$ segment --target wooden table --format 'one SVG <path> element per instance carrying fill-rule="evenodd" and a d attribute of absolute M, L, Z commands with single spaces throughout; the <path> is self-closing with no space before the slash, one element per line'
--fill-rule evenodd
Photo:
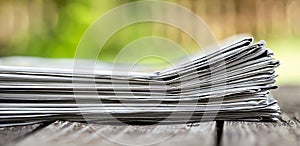
<path fill-rule="evenodd" d="M 86 146 L 93 145 L 102 145 L 106 146 L 113 145 L 165 145 L 180 146 L 184 145 L 189 146 L 195 145 L 216 146 L 223 145 L 223 146 L 246 145 L 252 146 L 263 145 L 282 146 L 280 145 L 295 146 L 300 146 L 300 86 L 284 86 L 272 93 L 278 101 L 283 112 L 279 122 L 251 122 L 229 121 L 218 121 L 189 124 L 167 125 L 130 126 L 120 125 L 97 125 L 65 121 L 61 121 L 23 126 L 0 128 L 0 145 L 37 146 L 68 145 L 82 145 Z"/>

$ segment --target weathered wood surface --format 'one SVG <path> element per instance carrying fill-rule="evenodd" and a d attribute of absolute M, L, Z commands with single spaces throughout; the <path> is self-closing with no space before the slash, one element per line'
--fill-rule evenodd
<path fill-rule="evenodd" d="M 283 86 L 278 89 L 272 92 L 274 96 L 278 101 L 280 107 L 283 112 L 280 121 L 271 123 L 265 122 L 247 122 L 229 121 L 225 121 L 224 123 L 221 141 L 221 145 L 226 146 L 240 145 L 251 146 L 264 146 L 268 145 L 273 146 L 280 146 L 284 145 L 289 146 L 299 146 L 300 144 L 300 86 Z"/>
<path fill-rule="evenodd" d="M 229 121 L 225 121 L 224 124 L 221 142 L 222 146 L 244 145 L 245 146 L 300 146 L 300 127 L 299 118 L 292 116 L 283 115 L 283 118 L 278 122 L 269 123 L 267 122 L 245 122 Z"/>
<path fill-rule="evenodd" d="M 93 145 L 103 145 L 107 146 L 118 145 L 189 145 L 189 146 L 202 144 L 208 146 L 215 146 L 216 128 L 215 122 L 211 122 L 195 123 L 191 125 L 180 124 L 174 125 L 154 125 L 150 126 L 106 125 L 99 125 L 87 124 L 72 122 L 57 121 L 52 124 L 46 127 L 42 130 L 28 137 L 16 145 L 29 146 L 37 146 L 44 145 L 42 146 L 65 145 L 79 145 L 77 146 L 86 145 L 84 146 Z"/>
<path fill-rule="evenodd" d="M 0 145 L 13 145 L 17 142 L 21 140 L 27 135 L 29 135 L 39 128 L 39 127 L 43 125 L 40 124 L 32 124 L 34 125 L 20 126 L 10 127 L 0 128 Z"/>
<path fill-rule="evenodd" d="M 282 111 L 286 113 L 293 114 L 296 112 L 300 113 L 300 86 L 280 86 L 279 89 L 272 91 L 272 93 L 274 96 L 274 98 L 278 100 L 278 103 Z"/>

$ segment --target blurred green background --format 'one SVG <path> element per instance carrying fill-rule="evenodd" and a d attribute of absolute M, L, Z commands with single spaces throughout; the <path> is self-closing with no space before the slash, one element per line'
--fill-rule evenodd
<path fill-rule="evenodd" d="M 0 0 L 0 56 L 33 56 L 55 58 L 70 58 L 74 57 L 75 50 L 80 39 L 87 28 L 98 18 L 103 14 L 113 8 L 132 1 L 126 0 Z M 300 14 L 300 0 L 192 0 L 170 0 L 176 3 L 191 10 L 201 17 L 208 25 L 219 41 L 231 36 L 242 33 L 247 33 L 253 35 L 256 40 L 263 39 L 267 41 L 268 47 L 272 49 L 275 53 L 275 57 L 281 61 L 281 65 L 277 70 L 279 75 L 278 84 L 300 84 L 300 80 L 299 76 L 300 72 L 299 65 L 300 67 L 300 20 L 298 15 Z M 106 44 L 103 50 L 102 54 L 99 58 L 105 61 L 111 61 L 126 44 L 138 38 L 154 35 L 165 37 L 174 41 L 181 45 L 189 52 L 197 51 L 198 47 L 186 34 L 175 28 L 163 24 L 146 22 L 132 25 L 123 29 L 113 36 Z"/>

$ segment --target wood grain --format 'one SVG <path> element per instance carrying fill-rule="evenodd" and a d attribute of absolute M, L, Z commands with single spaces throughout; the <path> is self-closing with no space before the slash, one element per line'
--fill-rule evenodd
<path fill-rule="evenodd" d="M 283 114 L 280 121 L 271 123 L 265 122 L 245 122 L 229 121 L 225 121 L 223 131 L 221 144 L 224 146 L 242 145 L 249 146 L 281 146 L 285 145 L 290 146 L 300 146 L 300 125 L 299 120 L 296 119 L 294 115 L 290 116 Z"/>
<path fill-rule="evenodd" d="M 286 113 L 293 114 L 297 111 L 298 112 L 300 112 L 300 86 L 281 86 L 276 90 L 272 91 L 274 98 L 278 100 L 278 103 L 282 111 Z"/>
<path fill-rule="evenodd" d="M 215 122 L 207 122 L 190 124 L 162 125 L 135 126 L 131 125 L 100 125 L 86 124 L 74 122 L 57 121 L 52 124 L 46 127 L 42 130 L 28 137 L 16 145 L 25 146 L 37 146 L 44 145 L 42 146 L 63 145 L 83 145 L 87 146 L 92 145 L 103 145 L 107 146 L 120 145 L 163 145 L 161 146 L 170 145 L 189 145 L 189 146 L 202 144 L 209 146 L 215 146 L 216 132 L 216 126 Z"/>
<path fill-rule="evenodd" d="M 0 128 L 0 145 L 4 146 L 7 145 L 13 145 L 17 142 L 21 140 L 32 133 L 33 132 L 42 125 L 40 124 L 32 124 L 34 125 L 20 126 L 8 127 Z"/>

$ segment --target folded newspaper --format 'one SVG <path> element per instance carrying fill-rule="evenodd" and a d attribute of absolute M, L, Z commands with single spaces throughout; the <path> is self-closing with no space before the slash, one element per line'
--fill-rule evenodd
<path fill-rule="evenodd" d="M 275 121 L 279 117 L 280 108 L 270 94 L 270 89 L 276 89 L 275 81 L 276 75 L 274 70 L 280 63 L 273 58 L 273 53 L 267 48 L 264 40 L 253 44 L 253 37 L 241 39 L 222 47 L 203 56 L 184 63 L 179 64 L 169 69 L 152 73 L 138 72 L 115 72 L 111 70 L 96 69 L 92 72 L 83 70 L 75 71 L 72 67 L 73 60 L 58 60 L 54 63 L 49 59 L 43 59 L 33 58 L 29 59 L 19 58 L 1 58 L 0 75 L 0 127 L 7 126 L 22 125 L 57 120 L 63 120 L 102 123 L 111 123 L 120 122 L 136 124 L 159 123 L 180 123 L 219 120 Z M 107 63 L 101 66 L 109 66 Z"/>

